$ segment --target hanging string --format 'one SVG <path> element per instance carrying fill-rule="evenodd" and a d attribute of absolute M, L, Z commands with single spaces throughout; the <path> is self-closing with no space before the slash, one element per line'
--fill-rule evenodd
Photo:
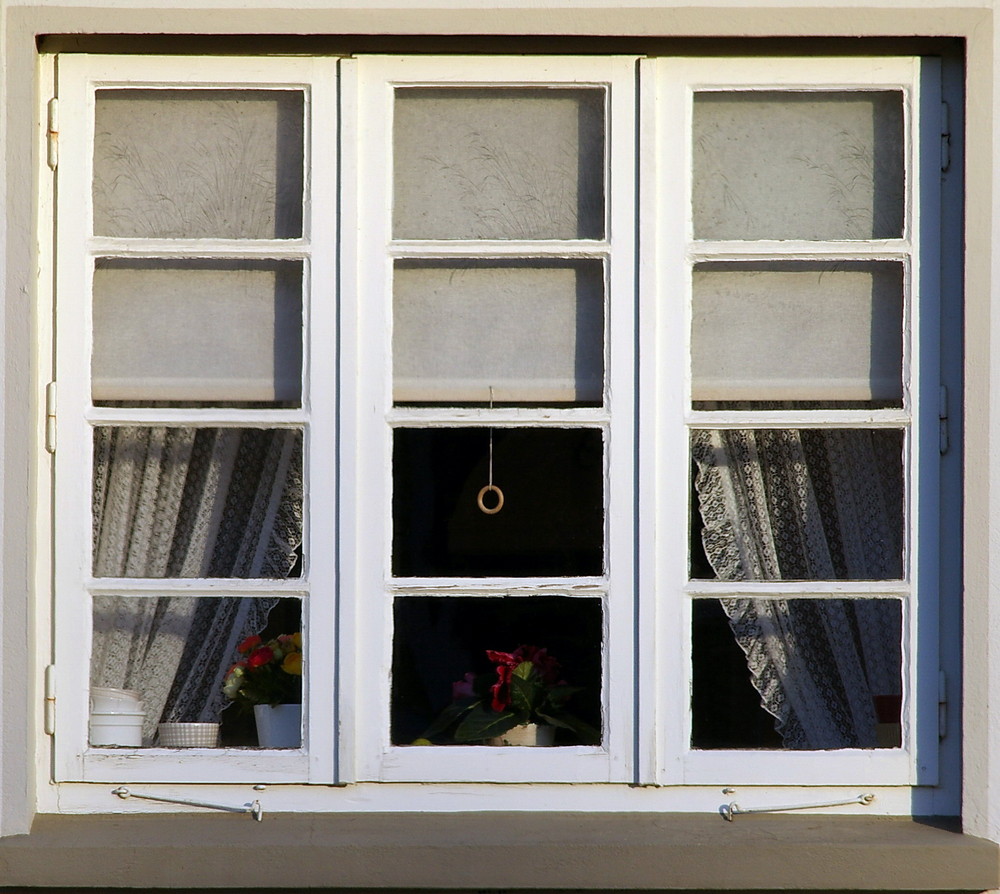
<path fill-rule="evenodd" d="M 504 496 L 502 490 L 493 483 L 494 434 L 493 428 L 491 425 L 489 429 L 488 456 L 488 484 L 481 488 L 477 496 L 477 505 L 484 514 L 491 515 L 499 513 L 504 504 Z M 484 500 L 485 496 L 490 493 L 495 494 L 497 502 L 495 506 L 487 507 Z M 490 409 L 492 412 L 494 405 L 494 388 L 490 385 Z"/>

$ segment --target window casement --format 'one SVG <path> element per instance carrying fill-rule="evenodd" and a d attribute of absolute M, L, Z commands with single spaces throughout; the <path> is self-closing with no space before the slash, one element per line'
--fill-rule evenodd
<path fill-rule="evenodd" d="M 58 64 L 60 143 L 57 175 L 55 539 L 55 778 L 61 782 L 606 783 L 657 785 L 907 786 L 937 783 L 939 358 L 938 353 L 938 73 L 934 62 L 910 57 L 732 59 L 502 56 L 210 59 L 65 55 Z M 552 747 L 505 747 L 459 736 L 442 718 L 475 674 L 499 682 L 483 705 L 507 695 L 487 654 L 524 647 L 544 648 L 573 692 Z M 259 747 L 251 724 L 226 707 L 221 684 L 247 636 L 300 633 L 305 654 L 299 747 Z M 110 744 L 95 731 L 94 690 L 139 690 L 142 744 Z M 156 735 L 159 722 L 223 720 L 219 747 L 167 748 Z"/>

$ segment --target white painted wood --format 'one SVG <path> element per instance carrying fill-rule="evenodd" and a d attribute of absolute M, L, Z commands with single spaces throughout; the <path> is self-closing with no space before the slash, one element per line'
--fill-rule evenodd
<path fill-rule="evenodd" d="M 656 329 L 662 345 L 657 354 L 657 454 L 666 473 L 668 469 L 687 469 L 688 432 L 697 428 L 888 428 L 906 432 L 907 453 L 906 578 L 899 582 L 736 582 L 687 581 L 686 544 L 680 548 L 671 534 L 687 529 L 688 497 L 685 487 L 675 485 L 659 506 L 655 554 L 659 619 L 657 648 L 667 656 L 660 658 L 682 681 L 682 686 L 664 687 L 658 695 L 666 720 L 660 725 L 657 781 L 663 783 L 934 783 L 936 743 L 930 740 L 938 653 L 925 625 L 936 628 L 937 575 L 934 561 L 914 554 L 917 543 L 933 544 L 936 553 L 936 238 L 921 239 L 918 221 L 933 220 L 938 208 L 919 206 L 920 194 L 913 187 L 919 171 L 926 193 L 937 189 L 937 175 L 929 163 L 920 163 L 922 147 L 912 139 L 918 132 L 927 135 L 922 151 L 938 140 L 935 118 L 926 123 L 919 116 L 939 106 L 934 76 L 921 68 L 918 59 L 661 60 L 644 64 L 655 71 L 655 101 L 645 95 L 643 108 L 655 116 L 655 133 L 641 151 L 658 153 L 643 166 L 643 230 L 656 233 L 655 271 L 643 279 L 642 287 L 657 294 L 656 307 L 670 306 L 670 316 Z M 904 600 L 904 739 L 902 748 L 793 753 L 693 750 L 690 747 L 690 600 L 696 596 L 745 595 L 758 597 L 867 598 L 882 595 Z M 856 242 L 693 241 L 689 211 L 684 233 L 673 209 L 691 207 L 689 136 L 695 90 L 792 89 L 791 90 L 895 89 L 903 92 L 905 109 L 907 194 L 904 238 L 891 240 L 860 240 Z M 680 346 L 689 344 L 690 271 L 695 262 L 808 259 L 839 260 L 886 259 L 904 263 L 904 402 L 901 410 L 857 411 L 698 411 L 689 409 L 690 374 Z M 915 396 L 925 389 L 935 396 L 933 415 Z M 932 273 L 920 275 L 920 264 L 929 265 Z M 925 332 L 918 344 L 909 332 Z"/>
<path fill-rule="evenodd" d="M 307 88 L 308 202 L 304 238 L 295 240 L 133 240 L 90 237 L 89 189 L 61 189 L 59 196 L 59 426 L 56 577 L 57 778 L 117 782 L 382 782 L 383 788 L 359 785 L 365 803 L 422 810 L 431 787 L 452 805 L 464 804 L 471 788 L 450 783 L 540 783 L 524 803 L 547 806 L 545 783 L 593 783 L 581 803 L 637 809 L 703 809 L 722 784 L 819 786 L 833 798 L 855 794 L 836 785 L 933 782 L 935 749 L 925 717 L 937 688 L 917 685 L 936 661 L 935 567 L 936 511 L 932 430 L 937 411 L 914 397 L 900 410 L 725 412 L 690 411 L 687 361 L 691 264 L 707 261 L 786 260 L 897 260 L 912 266 L 906 285 L 921 294 L 906 306 L 914 332 L 932 331 L 935 268 L 924 246 L 935 245 L 933 191 L 910 195 L 905 238 L 862 242 L 695 242 L 690 235 L 687 171 L 692 89 L 908 90 L 907 126 L 917 133 L 934 87 L 912 59 L 642 60 L 638 149 L 632 59 L 419 58 L 207 60 L 71 56 L 61 69 L 62 122 L 60 183 L 88 183 L 94 88 L 105 85 Z M 687 580 L 688 432 L 693 427 L 741 428 L 756 427 L 912 428 L 910 524 L 922 533 L 909 549 L 911 569 L 905 582 L 719 583 Z M 89 650 L 89 594 L 301 595 L 308 648 L 306 748 L 285 752 L 233 749 L 187 750 L 86 748 L 86 680 L 70 659 Z M 905 748 L 880 751 L 804 753 L 691 750 L 688 712 L 690 599 L 726 593 L 812 598 L 888 596 L 910 601 L 919 587 L 920 610 L 904 611 L 908 647 Z M 89 577 L 89 457 L 91 425 L 174 424 L 305 428 L 308 481 L 305 576 L 296 581 L 108 581 Z M 396 84 L 610 86 L 606 240 L 391 240 L 391 90 Z M 308 262 L 304 408 L 248 411 L 92 408 L 89 404 L 88 285 L 93 257 L 300 258 Z M 388 564 L 391 539 L 391 439 L 393 428 L 446 425 L 600 427 L 606 437 L 607 574 L 595 579 L 393 579 Z M 495 597 L 545 593 L 604 599 L 605 743 L 597 748 L 507 749 L 476 747 L 423 748 L 388 744 L 393 599 L 414 595 Z M 397 258 L 595 258 L 608 262 L 606 397 L 604 408 L 392 408 L 390 368 L 392 263 Z M 933 338 L 906 348 L 920 390 L 936 384 Z M 927 146 L 912 146 L 908 182 L 932 181 L 933 127 L 926 127 Z M 505 809 L 512 787 L 477 787 L 485 807 Z M 344 174 L 336 172 L 339 88 Z M 906 796 L 886 788 L 894 812 L 910 810 Z M 656 783 L 659 792 L 633 793 L 622 782 Z M 310 791 L 328 809 L 337 809 L 338 795 Z M 638 158 L 641 196 L 632 195 Z M 90 803 L 71 785 L 73 803 Z"/>
<path fill-rule="evenodd" d="M 206 781 L 331 781 L 335 776 L 336 565 L 331 543 L 336 543 L 336 476 L 330 474 L 330 455 L 336 450 L 336 365 L 331 346 L 337 334 L 336 244 L 337 108 L 335 61 L 329 59 L 114 57 L 72 56 L 61 60 L 58 89 L 73 107 L 64 117 L 59 199 L 56 379 L 61 382 L 57 414 L 61 440 L 56 456 L 55 568 L 56 778 L 115 782 Z M 187 750 L 94 748 L 87 746 L 90 597 L 101 593 L 260 596 L 278 593 L 301 597 L 306 645 L 306 726 L 304 748 L 273 752 L 256 749 Z M 90 485 L 92 426 L 99 424 L 158 424 L 167 425 L 289 427 L 304 430 L 306 491 L 306 558 L 303 578 L 282 581 L 168 579 L 151 581 L 93 579 L 90 575 Z M 304 382 L 302 411 L 111 409 L 90 406 L 90 278 L 94 259 L 105 255 L 129 257 L 292 257 L 304 259 Z M 198 240 L 94 239 L 90 233 L 90 195 L 94 91 L 102 87 L 139 87 L 155 89 L 214 87 L 302 90 L 305 98 L 307 193 L 301 240 Z"/>
<path fill-rule="evenodd" d="M 358 435 L 355 458 L 349 462 L 357 495 L 345 497 L 356 513 L 356 570 L 349 572 L 357 584 L 356 642 L 360 655 L 379 656 L 378 667 L 358 667 L 354 692 L 358 776 L 363 779 L 401 780 L 568 781 L 630 778 L 634 727 L 633 529 L 634 406 L 633 275 L 635 212 L 631 196 L 634 128 L 632 66 L 628 60 L 565 58 L 373 58 L 348 63 L 357 97 L 344 101 L 359 134 L 356 180 L 345 189 L 344 220 L 357 213 L 358 229 L 345 233 L 345 276 L 357 277 L 354 301 L 345 291 L 345 308 L 355 308 L 357 328 L 349 330 L 348 343 L 364 345 L 354 398 Z M 392 90 L 399 85 L 594 86 L 609 88 L 606 180 L 607 234 L 606 240 L 392 240 L 391 230 L 392 158 Z M 394 427 L 442 425 L 600 427 L 605 432 L 607 497 L 607 575 L 599 579 L 438 580 L 393 579 L 389 567 L 391 535 L 391 438 Z M 393 598 L 435 591 L 483 596 L 544 592 L 591 596 L 606 594 L 604 646 L 605 748 L 500 749 L 478 747 L 412 748 L 388 745 Z M 607 260 L 606 359 L 606 405 L 600 409 L 499 409 L 495 410 L 392 408 L 390 393 L 392 259 L 399 258 L 594 258 Z M 346 198 L 362 195 L 363 202 L 348 209 Z"/>

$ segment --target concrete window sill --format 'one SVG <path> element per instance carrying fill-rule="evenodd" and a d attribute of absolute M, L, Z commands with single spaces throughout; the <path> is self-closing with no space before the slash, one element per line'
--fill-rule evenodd
<path fill-rule="evenodd" d="M 0 841 L 0 888 L 28 886 L 61 887 L 224 889 L 275 888 L 404 889 L 667 890 L 671 889 L 798 890 L 981 891 L 1000 887 L 1000 845 L 960 834 L 948 821 L 873 817 L 753 816 L 727 823 L 718 816 L 678 814 L 480 813 L 438 814 L 270 814 L 260 824 L 240 815 L 37 816 L 30 834 Z"/>

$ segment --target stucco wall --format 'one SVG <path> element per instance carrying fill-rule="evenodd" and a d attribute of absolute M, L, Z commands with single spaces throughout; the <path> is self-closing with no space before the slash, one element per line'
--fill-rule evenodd
<path fill-rule="evenodd" d="M 32 503 L 47 492 L 48 460 L 37 448 L 38 410 L 45 379 L 34 347 L 49 327 L 36 313 L 37 263 L 34 214 L 39 95 L 45 77 L 35 51 L 42 36 L 46 50 L 140 50 L 208 52 L 219 49 L 246 52 L 290 48 L 327 51 L 355 47 L 389 50 L 414 46 L 414 36 L 436 52 L 510 47 L 507 37 L 522 38 L 518 51 L 546 51 L 553 36 L 580 38 L 577 50 L 619 48 L 624 52 L 733 52 L 736 39 L 755 38 L 738 46 L 741 52 L 793 52 L 802 48 L 791 39 L 865 38 L 884 42 L 809 43 L 809 52 L 863 52 L 907 46 L 891 39 L 955 38 L 965 46 L 968 131 L 964 134 L 968 194 L 964 209 L 966 234 L 965 281 L 966 307 L 964 630 L 945 629 L 945 638 L 963 638 L 965 667 L 963 820 L 967 832 L 1000 841 L 1000 748 L 1000 712 L 991 711 L 1000 677 L 1000 591 L 1000 486 L 1000 468 L 988 447 L 1000 441 L 1000 409 L 991 386 L 1000 369 L 993 346 L 1000 331 L 999 252 L 994 255 L 1000 199 L 992 169 L 1000 119 L 994 90 L 997 31 L 993 5 L 956 2 L 845 2 L 808 5 L 788 1 L 758 8 L 749 0 L 728 3 L 691 1 L 677 7 L 651 0 L 620 7 L 582 0 L 554 2 L 331 3 L 192 2 L 28 3 L 5 1 L 0 6 L 3 107 L 0 135 L 4 152 L 3 204 L 6 211 L 0 265 L 4 277 L 2 395 L 2 575 L 3 599 L 0 608 L 0 790 L 0 834 L 26 832 L 46 775 L 46 740 L 41 731 L 41 668 L 48 663 L 48 614 L 33 594 L 46 592 L 45 561 L 35 562 L 38 537 Z M 157 44 L 155 35 L 190 35 L 179 43 Z M 935 811 L 932 800 L 919 811 L 954 813 L 950 803 Z M 962 259 L 945 259 L 959 273 Z M 958 711 L 958 692 L 952 691 L 952 711 Z M 957 773 L 958 759 L 945 762 Z M 208 35 L 233 35 L 225 42 Z"/>

